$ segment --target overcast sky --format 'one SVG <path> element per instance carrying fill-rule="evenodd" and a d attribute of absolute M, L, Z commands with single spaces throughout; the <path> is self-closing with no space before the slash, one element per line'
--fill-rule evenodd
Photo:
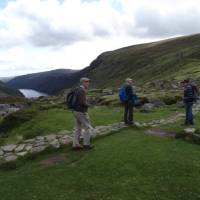
<path fill-rule="evenodd" d="M 17 75 L 60 68 L 80 69 L 85 67 L 101 53 L 107 51 L 130 45 L 158 40 L 170 37 L 192 34 L 200 32 L 200 0 L 0 0 L 0 77 Z"/>

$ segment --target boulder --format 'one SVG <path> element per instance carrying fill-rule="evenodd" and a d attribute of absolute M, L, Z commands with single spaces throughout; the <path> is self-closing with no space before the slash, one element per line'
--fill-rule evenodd
<path fill-rule="evenodd" d="M 155 100 L 151 100 L 150 103 L 153 104 L 154 107 L 161 107 L 165 106 L 165 104 L 162 100 L 156 99 Z"/>
<path fill-rule="evenodd" d="M 153 110 L 154 106 L 154 104 L 150 103 L 146 103 L 141 107 L 141 111 L 144 112 L 151 112 Z"/>

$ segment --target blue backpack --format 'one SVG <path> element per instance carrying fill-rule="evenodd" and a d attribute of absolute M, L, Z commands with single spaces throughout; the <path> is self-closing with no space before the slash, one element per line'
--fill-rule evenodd
<path fill-rule="evenodd" d="M 119 98 L 121 102 L 122 103 L 126 102 L 128 98 L 127 97 L 124 85 L 123 88 L 122 86 L 119 90 L 119 95 L 118 93 L 119 97 Z"/>
<path fill-rule="evenodd" d="M 138 96 L 134 94 L 132 98 L 132 105 L 135 106 L 138 104 Z"/>

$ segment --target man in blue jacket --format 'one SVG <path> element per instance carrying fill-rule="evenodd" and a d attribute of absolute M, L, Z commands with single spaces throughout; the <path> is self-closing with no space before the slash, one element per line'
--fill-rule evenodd
<path fill-rule="evenodd" d="M 133 80 L 131 78 L 127 78 L 124 85 L 127 98 L 127 99 L 124 103 L 124 120 L 125 124 L 132 125 L 133 123 L 133 106 L 132 99 L 134 94 L 133 93 Z"/>
<path fill-rule="evenodd" d="M 183 99 L 185 106 L 186 117 L 185 120 L 185 125 L 194 125 L 192 109 L 194 98 L 194 92 L 192 84 L 191 84 L 189 79 L 187 79 L 182 82 L 184 87 L 183 98 Z"/>

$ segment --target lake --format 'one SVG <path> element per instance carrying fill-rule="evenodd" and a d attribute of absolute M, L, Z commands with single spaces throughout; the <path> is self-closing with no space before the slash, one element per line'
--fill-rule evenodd
<path fill-rule="evenodd" d="M 23 92 L 23 95 L 27 98 L 36 98 L 42 96 L 47 96 L 47 94 L 43 93 L 40 92 L 35 90 L 29 89 L 19 89 L 22 94 Z"/>

